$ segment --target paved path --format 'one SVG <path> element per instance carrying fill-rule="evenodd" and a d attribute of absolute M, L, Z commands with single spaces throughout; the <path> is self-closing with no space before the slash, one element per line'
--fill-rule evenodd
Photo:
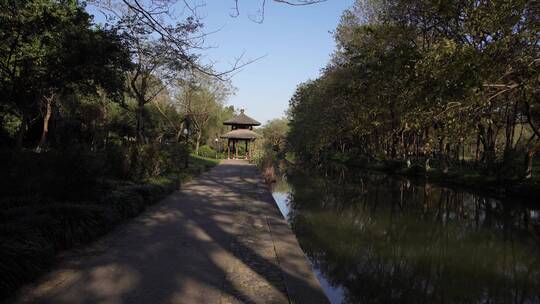
<path fill-rule="evenodd" d="M 17 303 L 306 303 L 311 304 L 328 303 L 293 234 L 282 217 L 272 197 L 255 167 L 243 161 L 225 161 L 212 170 L 186 185 L 174 194 L 100 241 L 79 252 L 33 285 L 23 289 Z"/>

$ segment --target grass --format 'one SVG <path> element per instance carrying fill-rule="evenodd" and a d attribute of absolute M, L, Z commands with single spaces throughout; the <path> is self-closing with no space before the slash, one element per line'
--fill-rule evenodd
<path fill-rule="evenodd" d="M 182 181 L 186 181 L 193 177 L 202 173 L 206 171 L 219 163 L 221 160 L 219 159 L 204 157 L 195 154 L 191 154 L 188 167 L 186 171 L 184 171 L 185 175 L 186 176 L 182 176 Z"/>
<path fill-rule="evenodd" d="M 140 214 L 147 207 L 155 203 L 177 189 L 180 185 L 216 165 L 218 160 L 191 155 L 188 169 L 177 170 L 173 174 L 149 178 L 137 182 L 113 178 L 103 178 L 95 179 L 84 177 L 71 183 L 69 188 L 65 186 L 66 177 L 61 174 L 69 172 L 53 166 L 46 168 L 39 174 L 25 174 L 29 177 L 24 179 L 25 163 L 32 167 L 38 164 L 27 159 L 20 163 L 14 163 L 15 169 L 4 172 L 2 189 L 0 200 L 0 299 L 7 298 L 23 284 L 48 270 L 55 262 L 59 252 L 91 242 L 109 232 L 117 225 Z M 22 171 L 15 182 L 6 180 L 13 174 L 14 170 Z M 8 189 L 3 186 L 11 186 L 17 189 Z M 44 163 L 55 163 L 48 161 Z"/>

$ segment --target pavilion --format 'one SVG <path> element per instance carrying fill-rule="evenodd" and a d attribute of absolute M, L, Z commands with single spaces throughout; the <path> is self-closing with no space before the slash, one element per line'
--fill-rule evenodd
<path fill-rule="evenodd" d="M 227 151 L 228 159 L 232 158 L 231 157 L 231 144 L 232 142 L 233 158 L 238 158 L 238 144 L 243 141 L 245 144 L 245 157 L 248 159 L 252 157 L 250 143 L 252 143 L 259 135 L 253 131 L 253 126 L 260 126 L 261 124 L 257 121 L 250 117 L 244 114 L 244 110 L 240 110 L 240 114 L 224 122 L 224 125 L 230 125 L 232 130 L 222 135 L 221 138 L 227 138 Z"/>

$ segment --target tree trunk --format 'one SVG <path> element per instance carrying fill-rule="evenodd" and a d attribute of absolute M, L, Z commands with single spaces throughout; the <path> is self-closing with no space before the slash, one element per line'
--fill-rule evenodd
<path fill-rule="evenodd" d="M 391 136 L 390 141 L 391 139 L 389 152 L 391 159 L 395 159 L 397 155 L 397 147 L 396 147 L 399 141 L 398 134 L 396 130 L 397 128 L 396 117 L 394 109 L 394 104 L 392 103 L 390 107 L 391 125 Z"/>
<path fill-rule="evenodd" d="M 182 130 L 184 129 L 180 129 L 176 134 L 176 142 L 180 142 L 181 140 Z"/>
<path fill-rule="evenodd" d="M 533 149 L 529 149 L 527 152 L 525 159 L 525 173 L 524 178 L 527 179 L 531 178 L 532 176 L 533 162 L 536 151 Z"/>
<path fill-rule="evenodd" d="M 516 120 L 517 114 L 516 115 L 517 109 L 517 102 L 514 102 L 514 106 L 511 111 L 513 112 L 507 114 L 506 120 L 505 133 L 505 144 L 503 157 L 503 161 L 507 166 L 511 162 L 511 158 L 514 147 L 514 140 Z"/>
<path fill-rule="evenodd" d="M 106 150 L 108 145 L 110 132 L 107 122 L 109 114 L 108 112 L 106 96 L 105 94 L 100 94 L 101 98 L 101 106 L 100 127 L 101 131 L 99 132 L 100 136 L 99 141 L 101 145 L 101 150 Z"/>
<path fill-rule="evenodd" d="M 448 166 L 446 153 L 447 147 L 444 142 L 445 138 L 446 137 L 441 136 L 439 139 L 439 155 L 440 165 L 443 172 L 446 173 L 448 172 Z"/>
<path fill-rule="evenodd" d="M 197 134 L 196 143 L 196 144 L 195 152 L 198 156 L 199 154 L 200 141 L 202 136 L 202 132 L 200 130 Z"/>
<path fill-rule="evenodd" d="M 475 162 L 477 165 L 480 159 L 480 150 L 481 136 L 480 131 L 478 131 L 477 136 L 475 151 Z"/>
<path fill-rule="evenodd" d="M 144 102 L 139 100 L 138 105 L 136 112 L 136 142 L 140 144 L 144 142 Z"/>
<path fill-rule="evenodd" d="M 52 115 L 52 106 L 54 102 L 55 97 L 55 93 L 51 93 L 51 95 L 47 97 L 44 97 L 45 103 L 45 114 L 43 120 L 43 125 L 41 137 L 39 142 L 36 148 L 36 152 L 39 152 L 43 150 L 47 140 L 47 136 L 49 131 L 49 125 L 50 119 Z"/>
<path fill-rule="evenodd" d="M 28 128 L 28 120 L 24 112 L 21 118 L 21 124 L 18 131 L 17 130 L 16 145 L 16 150 L 21 150 L 23 145 L 25 135 Z"/>

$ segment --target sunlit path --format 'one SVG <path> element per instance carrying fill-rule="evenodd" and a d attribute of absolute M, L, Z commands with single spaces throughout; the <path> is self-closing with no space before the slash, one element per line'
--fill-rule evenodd
<path fill-rule="evenodd" d="M 230 160 L 223 162 L 208 173 L 187 184 L 183 188 L 133 221 L 126 224 L 106 238 L 82 251 L 72 253 L 61 266 L 44 277 L 37 283 L 22 290 L 16 303 L 290 303 L 327 303 L 326 299 L 314 275 L 295 238 L 277 208 L 255 167 L 247 162 Z"/>

